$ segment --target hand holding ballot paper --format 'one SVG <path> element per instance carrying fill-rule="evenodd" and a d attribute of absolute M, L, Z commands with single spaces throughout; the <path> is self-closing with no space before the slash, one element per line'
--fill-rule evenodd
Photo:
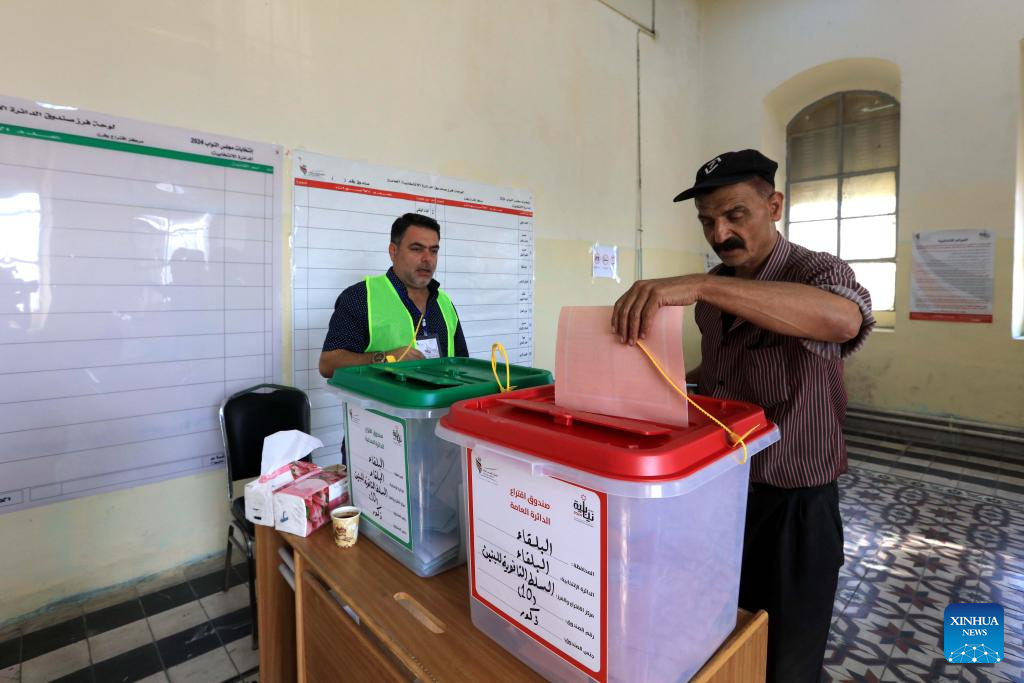
<path fill-rule="evenodd" d="M 688 426 L 688 407 L 685 398 L 677 393 L 661 376 L 650 360 L 636 347 L 622 344 L 609 323 L 612 313 L 612 307 L 565 307 L 559 319 L 556 367 L 555 404 L 564 408 L 680 426 Z M 685 387 L 685 371 L 682 342 L 683 308 L 674 307 L 664 309 L 651 321 L 647 338 L 648 348 L 674 383 L 681 388 Z"/>

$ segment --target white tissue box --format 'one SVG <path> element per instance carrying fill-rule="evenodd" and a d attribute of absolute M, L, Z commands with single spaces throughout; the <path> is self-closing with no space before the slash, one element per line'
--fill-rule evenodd
<path fill-rule="evenodd" d="M 348 502 L 349 498 L 346 467 L 342 465 L 336 465 L 302 477 L 276 490 L 273 495 L 275 522 L 274 526 L 279 531 L 305 537 L 329 522 L 330 511 Z"/>
<path fill-rule="evenodd" d="M 273 495 L 275 491 L 291 483 L 297 479 L 320 470 L 318 466 L 312 463 L 299 461 L 285 465 L 246 484 L 244 491 L 245 507 L 245 518 L 254 524 L 269 526 L 274 526 L 274 512 Z"/>
<path fill-rule="evenodd" d="M 269 435 L 264 438 L 261 456 L 261 476 L 256 480 L 246 485 L 244 493 L 245 511 L 245 518 L 254 524 L 274 526 L 273 492 L 299 478 L 321 470 L 315 464 L 298 461 L 324 444 L 319 439 L 299 430 L 282 430 Z"/>

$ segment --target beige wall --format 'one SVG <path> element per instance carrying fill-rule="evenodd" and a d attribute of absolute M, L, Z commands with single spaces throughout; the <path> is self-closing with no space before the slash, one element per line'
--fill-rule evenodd
<path fill-rule="evenodd" d="M 784 160 L 784 126 L 791 116 L 818 97 L 849 87 L 872 87 L 898 96 L 902 106 L 897 306 L 893 331 L 878 331 L 847 366 L 847 385 L 852 403 L 921 413 L 948 414 L 994 423 L 1024 426 L 1024 342 L 1011 338 L 1011 301 L 1018 127 L 1021 115 L 1021 40 L 1024 35 L 1024 4 L 1016 0 L 988 0 L 978 3 L 869 0 L 857 3 L 815 0 L 707 0 L 701 3 L 702 159 L 727 149 L 757 146 Z M 910 237 L 914 231 L 989 227 L 998 234 L 993 325 L 909 321 L 907 316 L 910 282 Z"/>
<path fill-rule="evenodd" d="M 641 34 L 627 16 L 596 0 L 455 0 L 371 2 L 320 0 L 141 2 L 118 0 L 79 3 L 8 1 L 0 54 L 0 92 L 363 160 L 529 189 L 534 193 L 536 213 L 536 357 L 538 365 L 551 367 L 557 310 L 566 303 L 610 304 L 632 279 L 638 208 L 637 56 L 639 43 L 642 123 L 646 243 L 652 247 L 650 274 L 673 272 L 676 218 L 665 201 L 697 161 L 697 25 L 695 0 L 661 1 L 657 13 L 658 39 Z M 0 553 L 0 623 L 53 601 L 153 573 L 222 550 L 225 519 L 222 475 L 206 474 L 0 516 L 0 538 L 18 553 Z M 590 281 L 588 248 L 595 241 L 623 246 L 623 284 Z M 640 22 L 650 23 L 651 4 L 636 0 L 609 2 Z"/>

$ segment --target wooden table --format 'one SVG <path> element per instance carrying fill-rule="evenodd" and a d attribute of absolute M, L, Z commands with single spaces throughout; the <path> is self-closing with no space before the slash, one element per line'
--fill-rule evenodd
<path fill-rule="evenodd" d="M 544 680 L 473 626 L 470 619 L 467 571 L 465 565 L 428 579 L 417 577 L 369 541 L 361 540 L 351 549 L 336 548 L 330 531 L 322 528 L 307 538 L 280 533 L 266 526 L 257 526 L 256 555 L 261 683 L 344 681 L 516 681 L 520 683 Z M 741 611 L 735 631 L 693 679 L 702 683 L 739 683 L 764 681 L 767 644 L 767 613 L 752 614 Z M 295 591 L 279 571 L 281 547 L 293 550 Z"/>

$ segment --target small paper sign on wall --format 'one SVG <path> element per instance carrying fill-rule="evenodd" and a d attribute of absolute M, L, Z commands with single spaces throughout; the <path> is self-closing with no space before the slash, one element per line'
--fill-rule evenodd
<path fill-rule="evenodd" d="M 708 252 L 704 254 L 704 272 L 706 273 L 715 267 L 722 263 L 722 262 L 715 252 Z"/>
<path fill-rule="evenodd" d="M 958 322 L 992 323 L 993 280 L 995 249 L 995 237 L 991 230 L 959 230 L 951 231 L 917 232 L 913 234 L 911 305 L 909 319 Z"/>
<path fill-rule="evenodd" d="M 620 283 L 617 267 L 618 263 L 617 246 L 613 246 L 601 245 L 596 243 L 591 247 L 592 263 L 592 278 L 597 279 L 601 278 L 606 279 L 612 279 Z"/>

